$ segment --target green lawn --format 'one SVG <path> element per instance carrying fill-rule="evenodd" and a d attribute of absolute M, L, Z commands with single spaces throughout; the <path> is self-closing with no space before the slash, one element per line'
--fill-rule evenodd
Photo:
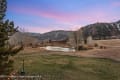
<path fill-rule="evenodd" d="M 51 54 L 47 55 L 41 55 L 37 53 L 29 53 L 31 54 L 26 54 L 24 55 L 25 63 L 25 71 L 28 73 L 39 73 L 50 72 L 54 73 L 56 72 L 60 73 L 59 72 L 64 74 L 64 80 L 120 80 L 120 62 L 115 61 L 107 59 L 88 58 L 83 58 L 71 56 L 59 55 L 55 55 Z M 18 54 L 15 58 L 15 70 L 19 70 L 20 71 L 22 66 L 22 62 L 23 56 L 22 54 Z"/>

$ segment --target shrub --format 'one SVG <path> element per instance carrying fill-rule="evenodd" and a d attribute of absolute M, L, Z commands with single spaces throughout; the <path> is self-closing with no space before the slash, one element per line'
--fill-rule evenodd
<path fill-rule="evenodd" d="M 96 43 L 95 42 L 94 47 L 97 47 L 100 46 Z"/>
<path fill-rule="evenodd" d="M 104 46 L 100 46 L 100 49 L 106 49 L 108 47 Z"/>
<path fill-rule="evenodd" d="M 78 48 L 78 50 L 87 50 L 87 47 L 86 47 L 82 45 L 81 44 Z"/>
<path fill-rule="evenodd" d="M 86 45 L 80 45 L 78 48 L 78 50 L 86 50 L 93 49 L 93 47 Z"/>

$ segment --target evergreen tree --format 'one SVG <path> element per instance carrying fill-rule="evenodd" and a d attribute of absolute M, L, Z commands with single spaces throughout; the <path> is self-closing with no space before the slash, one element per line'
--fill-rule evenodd
<path fill-rule="evenodd" d="M 6 0 L 0 0 L 0 21 L 4 18 L 7 6 L 5 5 L 7 4 Z"/>
<path fill-rule="evenodd" d="M 5 14 L 7 4 L 6 6 L 6 0 L 0 0 L 0 12 L 1 10 L 0 15 L 0 75 L 5 74 L 9 74 L 13 69 L 13 63 L 12 56 L 13 56 L 17 53 L 22 49 L 22 45 L 18 46 L 19 47 L 11 46 L 9 45 L 8 41 L 11 35 L 12 36 L 16 31 L 17 33 L 17 29 L 15 28 L 14 27 L 14 22 L 7 20 L 5 20 L 3 19 Z"/>

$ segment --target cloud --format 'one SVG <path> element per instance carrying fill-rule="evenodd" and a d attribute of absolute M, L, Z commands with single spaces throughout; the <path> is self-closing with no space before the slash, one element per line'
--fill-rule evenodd
<path fill-rule="evenodd" d="M 114 2 L 111 4 L 115 7 L 120 7 L 120 1 L 118 2 Z"/>
<path fill-rule="evenodd" d="M 64 26 L 64 25 L 63 26 L 62 28 L 61 26 L 59 27 L 58 28 L 59 24 L 54 26 L 57 26 L 55 27 L 51 26 L 47 25 L 47 26 L 37 25 L 37 26 L 34 24 L 28 27 L 26 24 L 26 27 L 24 23 L 22 26 L 23 26 L 29 29 L 28 30 L 28 31 L 33 32 L 39 32 L 37 33 L 41 32 L 39 33 L 43 32 L 47 32 L 53 30 L 65 29 L 66 30 L 75 30 L 81 27 L 82 26 L 93 23 L 98 22 L 106 22 L 113 21 L 114 18 L 114 20 L 120 18 L 119 15 L 112 14 L 114 13 L 105 8 L 104 10 L 102 7 L 102 9 L 98 7 L 91 9 L 81 12 L 75 13 L 71 13 L 61 12 L 57 10 L 46 10 L 40 9 L 30 8 L 14 7 L 10 7 L 9 10 L 14 13 L 25 15 L 33 16 L 33 17 L 35 16 L 39 17 L 43 17 L 55 20 L 58 23 L 63 24 L 67 24 Z M 36 22 L 32 22 L 35 23 L 37 22 L 38 24 L 39 22 L 38 18 L 37 20 L 38 21 L 34 20 Z M 69 26 L 69 28 L 67 27 L 66 26 Z M 27 19 L 28 16 L 26 16 Z M 47 24 L 47 20 L 46 23 Z M 27 22 L 26 23 L 27 25 Z"/>
<path fill-rule="evenodd" d="M 89 10 L 84 12 L 78 13 L 68 13 L 60 12 L 53 10 L 43 10 L 35 9 L 29 8 L 31 9 L 27 8 L 29 9 L 25 8 L 20 8 L 18 7 L 14 8 L 16 7 L 12 8 L 11 7 L 11 11 L 16 12 L 20 14 L 24 14 L 29 15 L 41 17 L 49 18 L 59 21 L 65 22 L 69 22 L 72 23 L 70 22 L 83 21 L 89 21 L 89 22 L 93 21 L 91 22 L 96 21 L 94 22 L 99 21 L 101 21 L 99 20 L 103 21 L 107 19 L 106 16 L 110 13 L 105 11 L 107 10 L 99 10 L 98 8 L 92 9 L 94 10 Z"/>
<path fill-rule="evenodd" d="M 49 32 L 55 30 L 71 30 L 69 29 L 61 29 L 57 27 L 51 27 L 53 28 L 49 27 L 43 27 L 37 26 L 39 27 L 33 26 L 25 26 L 24 24 L 23 28 L 24 26 L 23 30 L 24 28 L 25 32 L 31 32 L 42 33 Z"/>
<path fill-rule="evenodd" d="M 63 13 L 57 11 L 47 10 L 31 9 L 33 8 L 28 9 L 30 8 L 22 8 L 16 7 L 18 8 L 13 7 L 9 9 L 11 10 L 9 11 L 11 11 L 24 14 L 35 16 L 39 16 L 47 18 L 50 18 L 62 21 L 73 21 L 77 19 L 79 18 L 77 16 L 73 14 Z"/>

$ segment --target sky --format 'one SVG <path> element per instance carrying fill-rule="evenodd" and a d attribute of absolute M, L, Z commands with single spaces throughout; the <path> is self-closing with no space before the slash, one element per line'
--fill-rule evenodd
<path fill-rule="evenodd" d="M 6 18 L 12 20 L 10 21 L 14 21 L 15 25 L 18 26 L 28 32 L 32 32 L 41 33 L 48 32 L 54 30 L 76 30 L 80 28 L 81 27 L 98 22 L 114 22 L 118 20 L 120 20 L 120 0 L 7 0 L 8 2 L 6 16 Z"/>

